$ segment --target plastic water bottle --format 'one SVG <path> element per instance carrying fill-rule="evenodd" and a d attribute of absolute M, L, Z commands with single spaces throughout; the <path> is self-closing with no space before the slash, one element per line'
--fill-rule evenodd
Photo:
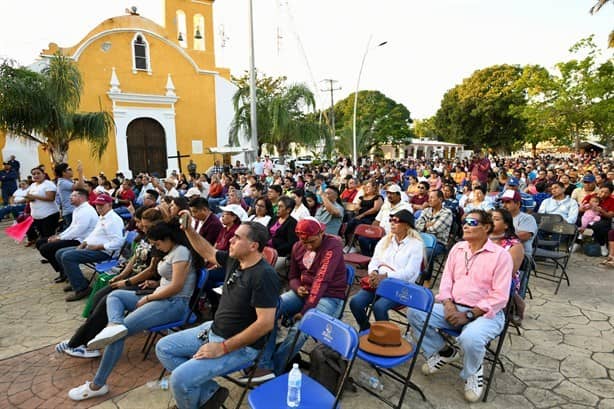
<path fill-rule="evenodd" d="M 292 369 L 289 374 L 288 378 L 287 407 L 298 407 L 300 403 L 301 397 L 301 390 L 302 376 L 301 372 L 297 363 L 294 363 Z"/>
<path fill-rule="evenodd" d="M 379 378 L 375 376 L 372 376 L 367 373 L 363 371 L 361 371 L 359 375 L 359 379 L 362 384 L 367 385 L 373 389 L 374 391 L 379 392 L 383 391 L 384 387 Z"/>

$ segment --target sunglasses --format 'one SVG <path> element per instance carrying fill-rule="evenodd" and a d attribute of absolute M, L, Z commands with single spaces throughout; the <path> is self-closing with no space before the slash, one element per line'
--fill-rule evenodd
<path fill-rule="evenodd" d="M 479 220 L 472 218 L 465 218 L 463 222 L 463 226 L 467 225 L 471 227 L 475 227 L 477 226 L 481 223 Z"/>
<path fill-rule="evenodd" d="M 402 221 L 397 217 L 390 217 L 389 220 L 390 223 L 399 223 Z"/>

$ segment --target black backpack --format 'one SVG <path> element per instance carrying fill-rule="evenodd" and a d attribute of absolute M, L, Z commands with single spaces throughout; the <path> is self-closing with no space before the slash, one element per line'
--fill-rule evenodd
<path fill-rule="evenodd" d="M 328 390 L 334 395 L 336 394 L 346 370 L 348 362 L 343 359 L 339 353 L 322 344 L 318 344 L 310 353 L 310 364 L 309 375 Z M 350 382 L 345 382 L 344 390 L 350 390 L 356 392 L 356 387 Z"/>

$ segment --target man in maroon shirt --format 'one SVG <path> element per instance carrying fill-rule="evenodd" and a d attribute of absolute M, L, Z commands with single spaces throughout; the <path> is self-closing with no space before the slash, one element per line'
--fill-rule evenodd
<path fill-rule="evenodd" d="M 480 152 L 478 152 L 474 157 L 470 167 L 471 176 L 471 180 L 478 180 L 482 183 L 487 183 L 488 179 L 488 174 L 491 167 L 489 159 Z"/>
<path fill-rule="evenodd" d="M 307 217 L 298 222 L 295 231 L 300 240 L 293 245 L 290 260 L 289 283 L 291 290 L 282 295 L 280 308 L 282 317 L 292 319 L 296 324 L 289 330 L 286 338 L 275 351 L 275 334 L 271 334 L 271 339 L 264 354 L 262 368 L 271 369 L 278 375 L 284 372 L 284 366 L 297 330 L 297 324 L 305 313 L 310 309 L 315 308 L 335 318 L 340 317 L 346 290 L 346 269 L 343 257 L 343 244 L 340 237 L 324 233 L 325 227 L 313 217 Z M 298 339 L 292 356 L 298 352 L 308 337 L 302 333 Z"/>

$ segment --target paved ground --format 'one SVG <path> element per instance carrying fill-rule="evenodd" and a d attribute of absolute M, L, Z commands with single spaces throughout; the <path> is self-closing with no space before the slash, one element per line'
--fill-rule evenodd
<path fill-rule="evenodd" d="M 408 392 L 403 408 L 461 408 L 475 406 L 486 408 L 614 408 L 614 271 L 597 266 L 599 259 L 575 255 L 570 262 L 571 287 L 563 286 L 557 296 L 553 295 L 554 285 L 543 280 L 531 280 L 534 300 L 529 300 L 521 337 L 514 333 L 506 339 L 503 352 L 506 373 L 497 372 L 495 383 L 487 404 L 466 405 L 462 397 L 463 384 L 458 376 L 458 370 L 451 367 L 428 379 L 416 371 L 413 380 L 425 390 L 428 401 L 424 402 L 413 392 Z M 3 330 L 0 334 L 0 408 L 35 407 L 55 407 L 61 395 L 67 392 L 69 382 L 56 382 L 65 370 L 66 377 L 92 378 L 98 361 L 86 361 L 52 353 L 52 345 L 69 337 L 82 320 L 80 315 L 84 302 L 66 303 L 60 285 L 52 284 L 53 274 L 49 266 L 40 264 L 37 252 L 16 244 L 3 235 L 0 239 L 0 325 Z M 153 360 L 140 365 L 135 350 L 130 350 L 124 369 L 115 373 L 112 388 L 129 390 L 104 401 L 83 402 L 80 407 L 135 409 L 142 408 L 152 409 L 167 408 L 173 401 L 168 391 L 150 391 L 144 383 L 154 378 L 158 367 Z M 343 404 L 356 409 L 382 407 L 381 403 L 363 392 L 345 394 Z M 396 386 L 384 380 L 385 394 L 392 397 L 398 396 Z M 54 385 L 56 395 L 38 385 L 43 382 Z M 236 387 L 231 389 L 231 400 L 241 394 Z M 358 363 L 353 373 L 367 369 Z M 9 224 L 1 223 L 2 229 Z"/>

